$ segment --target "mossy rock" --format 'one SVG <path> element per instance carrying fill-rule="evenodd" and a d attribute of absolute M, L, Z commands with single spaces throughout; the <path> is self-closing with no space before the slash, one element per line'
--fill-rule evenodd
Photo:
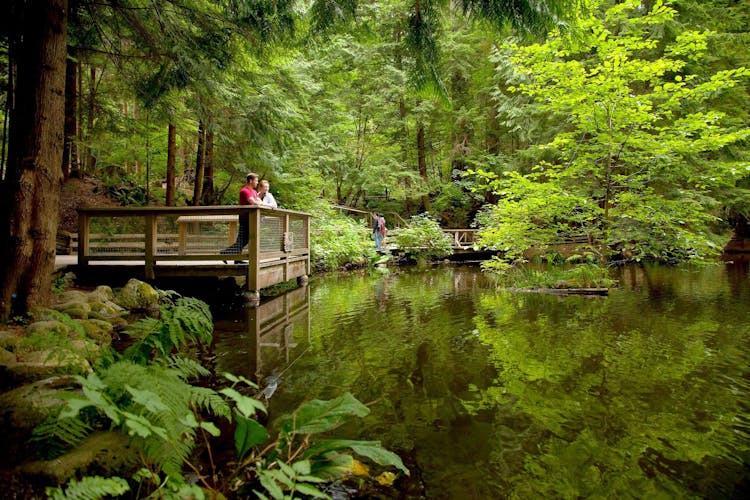
<path fill-rule="evenodd" d="M 102 285 L 96 288 L 89 296 L 90 301 L 92 299 L 97 300 L 102 302 L 113 301 L 116 296 L 110 286 Z"/>
<path fill-rule="evenodd" d="M 113 325 L 105 320 L 93 319 L 82 319 L 76 321 L 83 326 L 87 336 L 95 340 L 100 344 L 106 345 L 110 345 L 112 340 Z"/>
<path fill-rule="evenodd" d="M 114 302 L 123 307 L 130 310 L 149 310 L 158 309 L 160 296 L 157 290 L 147 283 L 134 279 L 130 279 L 124 287 L 120 289 L 116 295 Z"/>
<path fill-rule="evenodd" d="M 56 412 L 58 407 L 64 404 L 64 399 L 60 396 L 65 392 L 69 392 L 80 387 L 73 376 L 55 376 L 21 386 L 0 395 L 0 409 L 2 416 L 2 423 L 6 432 L 18 431 L 29 432 L 47 418 L 51 413 Z"/>
<path fill-rule="evenodd" d="M 88 316 L 88 318 L 93 318 L 97 319 L 104 318 L 111 318 L 119 316 L 125 313 L 125 309 L 114 302 L 110 301 L 103 302 L 98 300 L 93 300 L 88 302 L 90 309 Z"/>
<path fill-rule="evenodd" d="M 99 350 L 92 342 L 84 345 L 83 341 L 74 341 L 69 348 L 59 348 L 30 351 L 26 352 L 22 351 L 16 354 L 17 364 L 7 367 L 21 376 L 37 379 L 62 374 L 84 374 L 91 371 L 89 360 L 95 358 Z"/>
<path fill-rule="evenodd" d="M 4 348 L 0 347 L 0 366 L 7 366 L 16 363 L 17 361 L 16 357 L 14 353 Z"/>
<path fill-rule="evenodd" d="M 71 327 L 60 321 L 54 320 L 45 320 L 43 321 L 38 321 L 31 324 L 27 327 L 27 337 L 34 335 L 42 336 L 43 337 L 52 336 L 60 338 L 68 338 L 72 332 Z"/>
<path fill-rule="evenodd" d="M 93 433 L 74 449 L 61 456 L 49 461 L 34 461 L 23 464 L 18 468 L 22 474 L 30 476 L 29 480 L 42 479 L 53 484 L 62 485 L 72 478 L 96 475 L 105 477 L 118 476 L 130 476 L 135 470 L 139 463 L 136 451 L 131 445 L 130 439 L 124 434 L 113 431 Z"/>
<path fill-rule="evenodd" d="M 86 292 L 79 290 L 67 290 L 58 295 L 58 301 L 62 303 L 71 302 L 88 302 L 88 295 Z"/>
<path fill-rule="evenodd" d="M 126 328 L 129 324 L 127 320 L 121 317 L 110 317 L 104 316 L 92 311 L 88 319 L 92 319 L 104 321 L 112 325 L 114 331 L 120 331 Z"/>
<path fill-rule="evenodd" d="M 70 301 L 52 305 L 51 308 L 64 313 L 68 315 L 72 318 L 87 319 L 91 310 L 91 307 L 87 300 L 81 301 Z"/>

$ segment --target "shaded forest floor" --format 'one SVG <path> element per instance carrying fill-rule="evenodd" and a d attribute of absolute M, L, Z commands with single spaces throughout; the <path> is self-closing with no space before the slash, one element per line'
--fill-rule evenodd
<path fill-rule="evenodd" d="M 106 184 L 95 178 L 90 177 L 84 179 L 70 178 L 63 185 L 60 202 L 58 226 L 58 232 L 65 231 L 74 233 L 78 231 L 78 220 L 77 209 L 83 207 L 111 207 L 120 206 L 119 201 L 107 194 L 107 188 Z"/>

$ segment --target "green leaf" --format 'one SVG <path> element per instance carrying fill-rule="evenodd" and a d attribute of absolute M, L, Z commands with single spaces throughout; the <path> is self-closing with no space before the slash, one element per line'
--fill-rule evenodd
<path fill-rule="evenodd" d="M 280 460 L 276 462 L 287 477 L 294 478 L 298 475 L 297 474 L 296 470 L 284 462 Z"/>
<path fill-rule="evenodd" d="M 235 401 L 236 407 L 241 414 L 247 417 L 252 417 L 255 413 L 257 409 L 267 413 L 265 406 L 263 403 L 255 399 L 241 394 L 233 388 L 222 388 L 219 392 L 224 395 Z"/>
<path fill-rule="evenodd" d="M 272 497 L 276 499 L 280 499 L 284 498 L 284 494 L 282 490 L 276 482 L 274 476 L 267 473 L 270 471 L 264 471 L 260 473 L 259 479 L 261 484 Z"/>
<path fill-rule="evenodd" d="M 294 463 L 292 467 L 297 474 L 304 475 L 309 474 L 311 469 L 309 460 L 302 460 Z"/>
<path fill-rule="evenodd" d="M 94 405 L 90 399 L 70 398 L 67 402 L 67 407 L 60 413 L 59 418 L 63 419 L 68 418 L 76 417 L 79 413 L 81 409 Z"/>
<path fill-rule="evenodd" d="M 216 437 L 220 436 L 221 432 L 215 424 L 211 422 L 201 422 L 200 427 L 205 430 L 210 434 L 215 437 Z"/>
<path fill-rule="evenodd" d="M 272 477 L 289 488 L 293 488 L 295 483 L 292 477 L 288 476 L 283 470 L 270 469 L 263 472 Z M 276 463 L 281 464 L 281 461 Z"/>
<path fill-rule="evenodd" d="M 307 495 L 317 498 L 329 498 L 329 495 L 322 492 L 313 486 L 303 483 L 298 483 L 296 486 L 296 490 L 301 493 Z"/>
<path fill-rule="evenodd" d="M 243 376 L 237 376 L 230 373 L 226 372 L 221 374 L 227 379 L 235 384 L 241 382 L 253 388 L 258 388 L 257 384 L 248 379 Z"/>
<path fill-rule="evenodd" d="M 379 465 L 390 466 L 394 466 L 408 475 L 409 471 L 404 465 L 400 457 L 394 453 L 389 451 L 382 447 L 380 441 L 340 440 L 324 440 L 307 450 L 304 457 L 313 457 L 323 455 L 332 451 L 344 449 L 349 449 L 362 456 L 369 458 Z"/>
<path fill-rule="evenodd" d="M 266 429 L 254 419 L 248 418 L 240 414 L 236 414 L 236 425 L 234 437 L 236 451 L 239 459 L 242 459 L 245 455 L 252 447 L 266 442 L 271 437 Z"/>
<path fill-rule="evenodd" d="M 370 410 L 348 392 L 330 401 L 314 400 L 302 404 L 292 416 L 287 418 L 282 426 L 282 431 L 291 434 L 313 434 L 325 432 L 337 426 L 350 417 L 354 416 L 363 417 L 369 414 Z"/>
<path fill-rule="evenodd" d="M 168 410 L 168 407 L 164 404 L 156 393 L 146 390 L 138 390 L 126 384 L 125 389 L 132 395 L 135 402 L 142 405 L 150 412 L 155 413 Z"/>

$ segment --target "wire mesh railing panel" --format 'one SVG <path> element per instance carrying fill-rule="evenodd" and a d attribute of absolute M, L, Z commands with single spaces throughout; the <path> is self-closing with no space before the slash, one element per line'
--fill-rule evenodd
<path fill-rule="evenodd" d="M 203 216 L 181 216 L 176 219 L 178 235 L 178 254 L 185 255 L 217 254 L 221 253 L 240 254 L 242 243 L 246 244 L 246 235 L 238 239 L 240 229 L 237 215 L 205 215 Z"/>
<path fill-rule="evenodd" d="M 179 252 L 179 226 L 177 221 L 178 217 L 174 216 L 162 216 L 157 218 L 156 241 L 156 246 L 155 251 L 157 255 L 177 255 Z"/>
<path fill-rule="evenodd" d="M 289 232 L 293 234 L 294 242 L 294 248 L 309 248 L 307 225 L 308 221 L 307 217 L 290 215 L 289 220 Z"/>
<path fill-rule="evenodd" d="M 138 217 L 92 217 L 89 222 L 88 253 L 92 256 L 131 256 L 136 257 L 145 255 L 145 221 Z"/>
<path fill-rule="evenodd" d="M 283 235 L 283 217 L 275 215 L 261 215 L 260 220 L 260 232 L 259 236 L 260 242 L 260 252 L 273 252 L 282 251 Z"/>

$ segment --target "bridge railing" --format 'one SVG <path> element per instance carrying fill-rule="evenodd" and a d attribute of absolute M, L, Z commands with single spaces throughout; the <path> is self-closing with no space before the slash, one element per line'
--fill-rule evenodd
<path fill-rule="evenodd" d="M 141 263 L 145 266 L 144 277 L 154 279 L 161 264 L 183 265 L 187 268 L 182 274 L 189 275 L 192 267 L 208 264 L 220 264 L 222 260 L 247 261 L 248 290 L 258 290 L 266 286 L 309 274 L 310 237 L 309 232 L 309 214 L 292 210 L 233 206 L 212 206 L 208 207 L 127 207 L 79 209 L 78 265 L 85 266 L 101 263 Z M 246 221 L 248 229 L 248 245 L 243 248 L 231 248 L 239 232 L 240 220 Z"/>
<path fill-rule="evenodd" d="M 454 249 L 464 249 L 472 247 L 475 243 L 475 238 L 478 230 L 474 229 L 443 229 L 443 232 L 451 237 L 451 244 Z"/>

